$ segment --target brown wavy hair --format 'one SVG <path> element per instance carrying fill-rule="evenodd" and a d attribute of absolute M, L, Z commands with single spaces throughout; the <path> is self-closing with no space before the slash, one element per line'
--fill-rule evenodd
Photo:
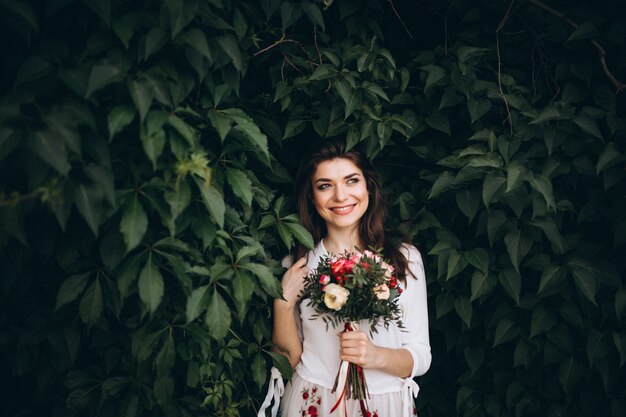
<path fill-rule="evenodd" d="M 326 223 L 316 210 L 313 200 L 312 178 L 319 164 L 324 161 L 340 158 L 349 160 L 363 172 L 369 196 L 369 203 L 366 211 L 360 221 L 359 228 L 360 237 L 367 247 L 383 248 L 383 256 L 389 259 L 396 270 L 396 276 L 404 282 L 406 276 L 407 260 L 397 247 L 388 240 L 384 225 L 387 210 L 381 186 L 373 166 L 361 151 L 355 148 L 347 150 L 345 141 L 340 139 L 328 139 L 322 141 L 313 148 L 301 163 L 296 175 L 295 186 L 296 204 L 301 224 L 312 234 L 315 246 L 327 233 Z M 296 260 L 307 254 L 308 249 L 299 243 L 296 247 Z"/>

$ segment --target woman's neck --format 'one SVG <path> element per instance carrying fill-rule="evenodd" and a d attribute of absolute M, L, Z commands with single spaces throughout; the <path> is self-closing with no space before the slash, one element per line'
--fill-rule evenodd
<path fill-rule="evenodd" d="M 358 235 L 358 230 L 344 233 L 335 232 L 331 234 L 330 230 L 327 236 L 323 238 L 323 242 L 324 246 L 329 253 L 340 254 L 347 252 L 351 253 L 355 251 L 355 246 L 362 250 L 363 246 L 362 242 Z"/>

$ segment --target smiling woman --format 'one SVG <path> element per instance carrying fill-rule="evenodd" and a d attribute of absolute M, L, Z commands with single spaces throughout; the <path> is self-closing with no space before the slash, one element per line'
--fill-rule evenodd
<path fill-rule="evenodd" d="M 384 227 L 386 210 L 379 182 L 370 162 L 356 149 L 347 150 L 343 140 L 324 140 L 303 161 L 296 177 L 297 204 L 301 223 L 313 234 L 315 249 L 298 248 L 296 261 L 285 273 L 282 280 L 283 299 L 275 299 L 273 339 L 276 352 L 286 355 L 295 372 L 286 389 L 280 406 L 284 416 L 304 415 L 321 417 L 333 415 L 353 417 L 365 415 L 363 410 L 370 410 L 367 415 L 407 416 L 415 414 L 412 396 L 417 395 L 418 388 L 412 378 L 426 373 L 431 363 L 426 296 L 426 283 L 421 255 L 414 246 L 407 244 L 396 247 L 387 240 Z M 352 253 L 370 247 L 382 248 L 384 257 L 389 259 L 403 288 L 398 299 L 403 323 L 402 330 L 396 322 L 384 325 L 379 321 L 375 322 L 376 331 L 367 333 L 357 329 L 367 327 L 364 320 L 357 321 L 355 331 L 343 331 L 343 326 L 328 323 L 307 302 L 302 302 L 305 277 L 320 266 L 320 260 L 337 254 Z M 335 380 L 341 365 L 348 362 L 362 369 L 363 379 L 367 379 L 369 394 L 366 404 L 349 394 L 343 399 L 341 377 Z M 348 291 L 341 285 L 329 284 L 325 295 L 329 309 L 340 310 L 348 297 Z M 258 415 L 262 416 L 270 401 L 266 401 Z M 308 393 L 315 393 L 315 400 L 312 404 Z"/>
<path fill-rule="evenodd" d="M 342 158 L 336 158 L 331 160 L 320 162 L 313 177 L 313 197 L 315 208 L 325 222 L 329 235 L 338 232 L 347 232 L 351 240 L 356 240 L 358 235 L 358 222 L 368 209 L 369 199 L 366 183 L 362 171 L 352 161 Z M 329 250 L 336 252 L 335 243 L 326 239 L 325 244 Z M 362 247 L 362 242 L 357 242 L 357 246 Z"/>

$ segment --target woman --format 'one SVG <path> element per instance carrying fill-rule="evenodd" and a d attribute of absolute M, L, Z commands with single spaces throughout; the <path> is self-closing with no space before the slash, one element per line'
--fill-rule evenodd
<path fill-rule="evenodd" d="M 346 150 L 343 141 L 328 140 L 321 143 L 301 165 L 296 178 L 297 204 L 301 222 L 313 235 L 316 246 L 312 251 L 299 247 L 296 260 L 283 275 L 282 283 L 284 300 L 276 299 L 274 303 L 274 323 L 273 340 L 276 350 L 286 355 L 295 371 L 285 390 L 280 407 L 284 417 L 307 416 L 330 417 L 336 394 L 330 393 L 342 359 L 363 367 L 370 394 L 368 406 L 372 416 L 401 417 L 415 414 L 412 397 L 417 395 L 417 386 L 411 378 L 424 374 L 428 370 L 431 360 L 426 299 L 426 285 L 421 255 L 413 245 L 403 244 L 399 249 L 390 244 L 386 238 L 383 225 L 386 212 L 380 185 L 368 160 L 357 150 Z M 400 330 L 394 322 L 386 329 L 381 326 L 372 334 L 361 331 L 344 332 L 325 323 L 322 319 L 310 320 L 315 310 L 299 299 L 303 286 L 303 278 L 311 271 L 316 269 L 320 258 L 332 253 L 338 254 L 369 246 L 382 247 L 384 256 L 391 260 L 404 290 L 399 298 L 405 329 Z M 347 400 L 347 417 L 361 416 L 360 408 L 355 400 Z"/>

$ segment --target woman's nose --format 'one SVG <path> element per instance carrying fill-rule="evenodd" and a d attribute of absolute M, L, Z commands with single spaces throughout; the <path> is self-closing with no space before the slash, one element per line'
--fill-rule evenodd
<path fill-rule="evenodd" d="M 334 194 L 334 200 L 339 202 L 344 201 L 346 200 L 348 196 L 346 190 L 343 186 L 340 185 L 335 187 Z"/>

